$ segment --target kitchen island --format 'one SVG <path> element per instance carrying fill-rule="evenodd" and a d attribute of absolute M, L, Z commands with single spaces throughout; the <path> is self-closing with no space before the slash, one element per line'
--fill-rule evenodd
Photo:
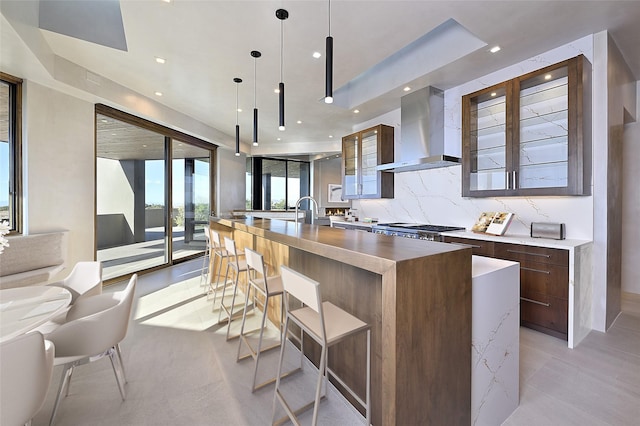
<path fill-rule="evenodd" d="M 471 418 L 471 249 L 449 244 L 424 241 L 268 219 L 250 219 L 236 220 L 211 218 L 211 227 L 225 235 L 232 235 L 238 248 L 250 247 L 263 254 L 267 263 L 277 271 L 281 265 L 286 265 L 320 282 L 323 297 L 370 324 L 372 329 L 371 383 L 372 421 L 373 425 L 470 425 Z M 360 394 L 364 394 L 365 380 L 364 364 L 365 340 L 363 335 L 336 345 L 330 356 L 330 367 Z M 278 321 L 278 302 L 270 306 L 272 321 Z M 306 356 L 317 363 L 317 351 L 311 350 Z"/>

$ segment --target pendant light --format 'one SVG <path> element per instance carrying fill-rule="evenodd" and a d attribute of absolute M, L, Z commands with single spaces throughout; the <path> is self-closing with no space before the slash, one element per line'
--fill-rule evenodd
<path fill-rule="evenodd" d="M 251 51 L 251 55 L 254 59 L 254 99 L 253 122 L 253 146 L 259 146 L 258 139 L 258 114 L 256 90 L 257 84 L 257 58 L 261 58 L 261 52 L 257 51 Z"/>
<path fill-rule="evenodd" d="M 280 50 L 280 72 L 279 95 L 279 130 L 284 132 L 285 128 L 285 114 L 284 95 L 283 68 L 283 23 L 289 16 L 288 10 L 282 9 L 278 9 L 275 14 L 277 18 L 281 21 L 281 31 L 280 37 L 281 41 Z"/>
<path fill-rule="evenodd" d="M 331 1 L 329 0 L 328 20 L 329 24 L 329 34 L 326 38 L 326 70 L 325 77 L 326 75 L 325 84 L 325 103 L 329 104 L 333 103 L 333 38 L 331 35 Z"/>
<path fill-rule="evenodd" d="M 236 77 L 232 80 L 236 83 L 236 115 L 235 138 L 235 156 L 240 156 L 240 128 L 238 120 L 239 109 L 238 106 L 238 98 L 239 84 L 242 83 L 242 79 Z"/>

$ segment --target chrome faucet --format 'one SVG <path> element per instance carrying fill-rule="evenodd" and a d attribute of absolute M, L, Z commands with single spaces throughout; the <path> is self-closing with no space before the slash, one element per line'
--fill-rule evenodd
<path fill-rule="evenodd" d="M 306 199 L 312 201 L 315 206 L 316 215 L 320 214 L 319 213 L 318 203 L 317 202 L 313 197 L 309 196 L 303 196 L 297 200 L 295 207 L 295 217 L 296 225 L 298 222 L 298 213 L 300 202 Z M 313 213 L 313 209 L 312 208 L 311 219 L 311 225 L 315 222 Z"/>

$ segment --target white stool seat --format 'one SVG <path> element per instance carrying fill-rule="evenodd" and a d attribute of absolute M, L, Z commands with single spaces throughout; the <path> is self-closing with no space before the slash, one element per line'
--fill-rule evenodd
<path fill-rule="evenodd" d="M 369 325 L 356 317 L 348 313 L 331 303 L 326 301 L 322 303 L 325 319 L 329 318 L 325 322 L 326 343 L 330 346 L 355 333 L 368 329 Z M 322 339 L 322 323 L 319 314 L 309 307 L 305 307 L 294 310 L 289 314 L 305 326 L 305 331 L 314 334 L 314 340 L 318 339 Z"/>

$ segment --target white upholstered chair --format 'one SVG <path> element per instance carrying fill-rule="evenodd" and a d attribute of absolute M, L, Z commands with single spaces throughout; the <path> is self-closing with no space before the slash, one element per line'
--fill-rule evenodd
<path fill-rule="evenodd" d="M 41 408 L 46 396 L 51 379 L 54 355 L 54 346 L 50 341 L 44 340 L 42 334 L 38 332 L 34 332 L 18 336 L 0 345 L 0 424 L 4 426 L 14 426 L 30 424 L 32 418 Z"/>
<path fill-rule="evenodd" d="M 50 421 L 50 426 L 54 421 L 62 394 L 67 387 L 67 393 L 73 370 L 76 366 L 95 361 L 109 355 L 122 399 L 125 399 L 124 385 L 126 378 L 119 343 L 125 338 L 128 328 L 138 274 L 134 274 L 124 290 L 110 294 L 103 294 L 82 299 L 75 304 L 67 313 L 66 322 L 49 334 L 46 338 L 54 342 L 56 349 L 54 365 L 64 365 L 61 381 Z"/>
<path fill-rule="evenodd" d="M 72 300 L 71 304 L 82 298 L 98 295 L 102 293 L 102 265 L 100 261 L 81 261 L 76 264 L 70 274 L 64 280 L 48 284 L 51 285 L 62 287 L 71 292 L 72 296 Z"/>

